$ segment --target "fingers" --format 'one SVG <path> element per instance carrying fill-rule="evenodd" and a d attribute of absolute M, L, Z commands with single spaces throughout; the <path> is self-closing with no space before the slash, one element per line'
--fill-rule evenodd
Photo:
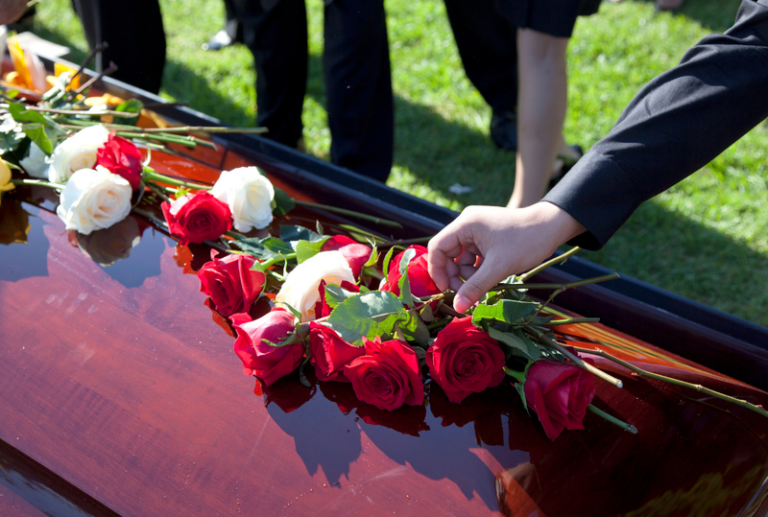
<path fill-rule="evenodd" d="M 428 270 L 430 275 L 440 290 L 444 291 L 453 288 L 452 283 L 452 278 L 458 279 L 459 271 L 453 260 L 461 254 L 463 248 L 459 239 L 459 230 L 455 221 L 445 228 L 428 243 Z"/>
<path fill-rule="evenodd" d="M 492 266 L 493 260 L 487 260 L 468 278 L 458 290 L 454 302 L 454 309 L 461 313 L 466 312 L 470 307 L 476 303 L 505 276 L 499 276 L 498 269 Z"/>

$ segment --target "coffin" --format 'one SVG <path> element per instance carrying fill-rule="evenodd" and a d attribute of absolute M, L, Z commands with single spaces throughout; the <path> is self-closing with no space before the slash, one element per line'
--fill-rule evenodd
<path fill-rule="evenodd" d="M 2 201 L 0 240 L 0 507 L 0 516 L 43 515 L 464 515 L 563 516 L 726 515 L 768 515 L 768 421 L 761 415 L 690 390 L 638 378 L 613 363 L 599 363 L 625 383 L 622 391 L 599 381 L 595 405 L 639 428 L 633 436 L 590 414 L 584 431 L 569 431 L 551 443 L 534 417 L 528 416 L 514 390 L 507 385 L 468 397 L 461 405 L 451 404 L 436 384 L 427 384 L 428 405 L 385 412 L 359 402 L 348 385 L 310 380 L 312 388 L 304 388 L 295 374 L 264 390 L 242 371 L 228 323 L 205 305 L 195 273 L 211 254 L 205 246 L 179 247 L 170 237 L 140 218 L 130 218 L 111 241 L 89 242 L 74 240 L 51 210 L 56 204 L 49 191 L 30 189 Z M 557 299 L 562 313 L 601 317 L 603 323 L 560 328 L 563 338 L 578 346 L 605 348 L 644 368 L 767 405 L 768 333 L 763 329 L 635 281 L 625 280 L 568 292 Z M 402 222 L 402 231 L 366 223 L 365 229 L 398 240 L 432 235 L 456 214 L 257 137 L 229 134 L 214 138 L 220 149 L 186 152 L 187 157 L 163 156 L 153 163 L 158 171 L 212 183 L 221 170 L 252 163 L 263 167 L 276 184 L 298 198 L 357 210 Z M 573 258 L 562 267 L 549 269 L 538 281 L 564 281 L 603 273 L 601 267 Z M 318 217 L 328 229 L 361 222 L 306 209 L 290 215 L 290 224 L 313 224 Z M 215 120 L 186 108 L 156 106 L 155 110 L 169 120 L 187 124 L 218 124 Z M 106 78 L 97 87 L 115 95 L 160 103 L 160 99 Z M 114 240 L 130 244 L 115 248 L 103 245 Z"/>

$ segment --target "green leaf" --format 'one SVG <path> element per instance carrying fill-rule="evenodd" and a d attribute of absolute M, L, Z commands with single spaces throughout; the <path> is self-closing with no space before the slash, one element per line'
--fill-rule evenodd
<path fill-rule="evenodd" d="M 116 106 L 114 110 L 120 112 L 133 113 L 140 114 L 143 107 L 143 103 L 136 99 L 130 99 Z M 119 123 L 126 124 L 135 124 L 139 121 L 139 117 L 132 118 L 121 118 Z"/>
<path fill-rule="evenodd" d="M 551 322 L 551 321 L 554 317 L 554 315 L 548 315 L 546 316 L 537 316 L 532 319 L 530 323 L 531 325 L 538 326 L 545 326 Z"/>
<path fill-rule="evenodd" d="M 26 135 L 22 130 L 20 125 L 11 123 L 7 125 L 0 126 L 0 155 L 6 155 L 17 150 L 22 142 L 26 139 Z"/>
<path fill-rule="evenodd" d="M 296 242 L 295 249 L 296 251 L 297 261 L 299 264 L 305 261 L 319 253 L 322 247 L 323 242 L 317 242 L 313 243 L 305 240 L 301 240 Z"/>
<path fill-rule="evenodd" d="M 531 316 L 536 313 L 539 304 L 535 302 L 520 301 L 514 300 L 502 300 L 494 305 L 480 305 L 475 308 L 472 318 L 475 326 L 481 327 L 484 322 L 502 322 L 510 324 L 517 324 L 522 323 L 523 319 Z"/>
<path fill-rule="evenodd" d="M 386 277 L 388 275 L 389 265 L 396 247 L 394 246 L 388 250 L 383 263 L 383 273 Z"/>
<path fill-rule="evenodd" d="M 524 341 L 517 336 L 513 334 L 502 332 L 492 327 L 488 327 L 487 331 L 491 337 L 495 339 L 504 345 L 503 347 L 507 360 L 511 357 L 512 353 L 516 350 L 526 357 L 533 359 L 529 353 L 529 351 Z"/>
<path fill-rule="evenodd" d="M 318 219 L 316 222 L 316 230 L 318 234 L 323 235 L 324 233 L 324 229 L 322 225 Z"/>
<path fill-rule="evenodd" d="M 53 146 L 45 131 L 45 125 L 38 123 L 29 123 L 22 126 L 24 132 L 32 141 L 38 145 L 42 151 L 49 155 L 53 152 Z"/>
<path fill-rule="evenodd" d="M 293 307 L 289 304 L 285 302 L 276 302 L 276 306 L 278 304 L 288 310 L 297 320 L 301 320 L 302 314 L 302 313 Z"/>
<path fill-rule="evenodd" d="M 405 305 L 412 307 L 415 305 L 414 300 L 411 294 L 408 271 L 406 270 L 404 274 L 401 277 L 398 282 L 398 287 L 400 291 L 399 300 Z"/>
<path fill-rule="evenodd" d="M 411 261 L 415 258 L 416 250 L 412 248 L 405 251 L 401 259 L 399 266 L 399 271 L 401 275 L 405 275 L 407 268 Z"/>
<path fill-rule="evenodd" d="M 519 382 L 514 384 L 514 387 L 518 393 L 521 398 L 524 408 L 529 415 L 531 414 L 527 405 L 527 401 L 524 392 L 524 384 Z"/>
<path fill-rule="evenodd" d="M 273 237 L 269 237 L 265 239 L 251 238 L 236 239 L 233 243 L 239 247 L 242 251 L 261 260 L 266 260 L 293 252 L 293 250 L 290 246 L 279 239 Z"/>
<path fill-rule="evenodd" d="M 9 99 L 13 99 L 17 97 L 19 93 L 19 91 L 15 89 L 12 89 L 5 92 L 5 96 L 9 98 Z"/>
<path fill-rule="evenodd" d="M 525 344 L 528 350 L 528 355 L 535 359 L 539 359 L 543 357 L 543 355 L 540 350 L 535 343 L 530 340 L 522 329 L 513 329 L 513 333 Z"/>
<path fill-rule="evenodd" d="M 284 191 L 278 187 L 274 187 L 275 194 L 273 202 L 273 215 L 281 216 L 286 214 L 295 207 L 295 201 Z"/>
<path fill-rule="evenodd" d="M 325 287 L 325 298 L 326 302 L 332 309 L 336 307 L 341 303 L 350 297 L 358 295 L 359 293 L 346 290 L 341 287 L 337 284 L 327 284 Z"/>
<path fill-rule="evenodd" d="M 28 110 L 21 104 L 13 102 L 8 104 L 10 105 L 8 109 L 13 119 L 18 122 L 28 122 L 41 124 L 45 125 L 45 120 L 42 114 L 38 112 Z"/>
<path fill-rule="evenodd" d="M 329 238 L 329 237 L 315 232 L 302 226 L 290 225 L 280 225 L 280 239 L 283 241 L 288 243 L 302 240 L 307 241 L 312 243 L 317 242 L 323 242 Z"/>
<path fill-rule="evenodd" d="M 364 267 L 373 267 L 377 264 L 378 260 L 378 251 L 377 246 L 375 242 L 370 242 L 371 248 L 371 253 L 368 260 L 364 265 Z"/>
<path fill-rule="evenodd" d="M 409 319 L 409 314 L 394 294 L 381 291 L 374 291 L 369 293 L 352 296 L 338 304 L 326 321 L 325 324 L 337 332 L 345 341 L 358 346 L 362 346 L 362 337 L 372 339 L 376 336 L 392 335 L 395 325 L 400 321 Z"/>

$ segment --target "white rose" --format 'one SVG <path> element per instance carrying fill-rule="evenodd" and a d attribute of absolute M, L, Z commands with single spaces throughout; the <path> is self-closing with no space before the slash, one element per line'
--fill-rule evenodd
<path fill-rule="evenodd" d="M 48 171 L 50 160 L 43 150 L 36 144 L 33 141 L 30 146 L 28 156 L 19 162 L 22 167 L 27 173 L 31 177 L 42 179 L 48 179 Z"/>
<path fill-rule="evenodd" d="M 302 313 L 301 322 L 311 321 L 315 319 L 315 305 L 319 300 L 319 288 L 321 280 L 325 280 L 329 284 L 341 284 L 344 280 L 355 284 L 355 278 L 344 256 L 338 251 L 328 251 L 319 253 L 300 264 L 290 273 L 274 301 L 286 303 Z"/>
<path fill-rule="evenodd" d="M 74 229 L 86 236 L 95 230 L 107 228 L 124 219 L 131 212 L 131 202 L 132 190 L 128 181 L 99 165 L 96 170 L 90 169 L 77 170 L 70 178 L 60 196 L 60 204 L 57 209 L 57 214 L 64 222 L 67 230 Z"/>
<path fill-rule="evenodd" d="M 268 226 L 273 219 L 271 203 L 274 198 L 274 188 L 268 179 L 261 175 L 256 167 L 242 167 L 228 171 L 223 171 L 220 177 L 211 190 L 211 194 L 220 201 L 228 205 L 232 213 L 235 229 L 241 232 L 248 232 L 253 228 L 262 229 Z"/>
<path fill-rule="evenodd" d="M 54 150 L 51 156 L 48 172 L 48 177 L 51 182 L 58 183 L 63 183 L 72 176 L 74 172 L 83 169 L 93 169 L 97 159 L 97 150 L 108 141 L 109 131 L 104 126 L 99 124 L 84 129 L 59 144 Z"/>

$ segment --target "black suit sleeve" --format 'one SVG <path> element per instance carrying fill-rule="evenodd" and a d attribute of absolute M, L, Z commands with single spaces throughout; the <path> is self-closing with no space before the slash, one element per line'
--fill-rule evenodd
<path fill-rule="evenodd" d="M 602 247 L 642 202 L 665 190 L 705 165 L 768 116 L 768 0 L 743 0 L 734 26 L 723 35 L 715 34 L 706 37 L 687 52 L 678 66 L 662 74 L 645 86 L 627 107 L 610 133 L 593 147 L 544 199 L 562 208 L 587 228 L 587 232 L 570 242 L 590 250 Z"/>

